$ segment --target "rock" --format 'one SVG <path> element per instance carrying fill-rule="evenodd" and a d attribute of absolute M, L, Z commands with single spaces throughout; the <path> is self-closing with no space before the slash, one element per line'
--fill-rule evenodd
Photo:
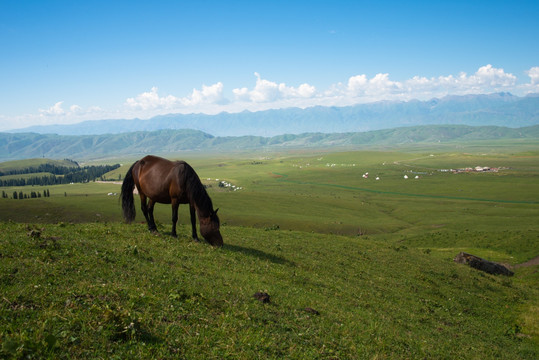
<path fill-rule="evenodd" d="M 308 307 L 307 307 L 303 310 L 306 311 L 308 313 L 315 315 L 320 315 L 320 312 L 312 308 Z"/>
<path fill-rule="evenodd" d="M 41 235 L 41 231 L 34 229 L 30 230 L 27 234 L 28 236 L 36 239 L 40 238 Z"/>
<path fill-rule="evenodd" d="M 496 275 L 500 274 L 501 275 L 512 276 L 515 274 L 510 270 L 500 264 L 483 259 L 474 255 L 463 252 L 460 252 L 454 259 L 455 262 L 468 265 L 473 268 L 492 274 Z"/>
<path fill-rule="evenodd" d="M 263 303 L 270 303 L 270 295 L 264 292 L 258 292 L 254 294 L 254 298 L 262 302 Z"/>

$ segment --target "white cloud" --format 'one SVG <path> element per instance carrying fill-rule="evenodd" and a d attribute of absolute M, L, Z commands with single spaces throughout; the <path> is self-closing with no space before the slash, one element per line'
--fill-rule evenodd
<path fill-rule="evenodd" d="M 456 76 L 451 75 L 428 78 L 419 76 L 415 76 L 402 82 L 391 80 L 388 73 L 379 73 L 369 80 L 365 74 L 350 77 L 344 93 L 341 87 L 334 86 L 333 95 L 341 93 L 342 96 L 348 97 L 363 98 L 368 101 L 389 99 L 390 100 L 399 99 L 403 100 L 415 98 L 423 99 L 452 94 L 485 93 L 507 90 L 515 86 L 517 79 L 513 74 L 506 73 L 503 69 L 494 68 L 491 64 L 479 68 L 475 74 L 469 76 L 465 73 L 461 73 Z"/>
<path fill-rule="evenodd" d="M 159 96 L 157 87 L 152 87 L 149 92 L 144 92 L 136 96 L 136 98 L 127 98 L 126 103 L 129 107 L 142 110 L 146 110 L 158 108 L 171 108 L 180 101 L 179 99 L 171 95 L 163 97 Z"/>
<path fill-rule="evenodd" d="M 191 106 L 205 103 L 212 104 L 223 104 L 227 102 L 223 94 L 223 90 L 224 86 L 221 82 L 219 82 L 210 86 L 203 85 L 201 90 L 193 89 L 192 94 L 188 97 L 181 99 L 181 103 L 186 106 Z"/>
<path fill-rule="evenodd" d="M 493 88 L 511 86 L 516 83 L 516 77 L 512 74 L 505 73 L 503 69 L 494 68 L 489 64 L 479 68 L 475 75 L 471 76 L 470 79 L 477 84 Z"/>
<path fill-rule="evenodd" d="M 70 112 L 75 113 L 80 113 L 84 111 L 82 107 L 78 105 L 74 105 L 70 106 Z"/>
<path fill-rule="evenodd" d="M 404 101 L 414 99 L 424 100 L 449 95 L 461 95 L 475 93 L 489 93 L 501 91 L 534 90 L 539 92 L 539 67 L 530 69 L 527 73 L 537 86 L 528 85 L 526 89 L 518 86 L 516 76 L 489 64 L 481 67 L 473 74 L 460 73 L 428 78 L 419 75 L 403 81 L 392 80 L 389 73 L 379 73 L 370 78 L 364 74 L 352 75 L 344 84 L 340 82 L 334 84 L 324 91 L 318 91 L 315 86 L 305 83 L 296 87 L 262 78 L 260 74 L 255 72 L 256 81 L 253 87 L 239 87 L 231 90 L 231 101 L 225 97 L 225 86 L 220 82 L 210 86 L 203 85 L 201 89 L 193 89 L 192 93 L 184 97 L 178 97 L 171 95 L 160 97 L 156 87 L 133 98 L 127 99 L 126 103 L 130 109 L 145 111 L 146 118 L 160 113 L 173 112 L 192 112 L 215 113 L 223 111 L 234 112 L 246 110 L 256 111 L 274 108 L 322 106 L 343 106 L 383 100 L 399 100 Z"/>
<path fill-rule="evenodd" d="M 350 77 L 348 81 L 348 90 L 351 92 L 355 93 L 359 93 L 363 91 L 368 85 L 368 80 L 366 76 L 367 75 L 361 74 L 363 75 L 358 75 Z"/>
<path fill-rule="evenodd" d="M 39 109 L 39 113 L 44 116 L 54 116 L 62 115 L 66 114 L 62 107 L 63 101 L 59 101 L 52 106 L 47 109 Z"/>
<path fill-rule="evenodd" d="M 396 82 L 389 80 L 389 74 L 385 73 L 386 74 L 382 74 L 378 73 L 374 78 L 369 81 L 369 93 L 374 94 L 378 94 L 393 93 L 402 91 L 402 85 L 400 82 Z"/>
<path fill-rule="evenodd" d="M 245 101 L 249 100 L 249 92 L 248 88 L 244 88 L 246 87 L 242 88 L 232 89 L 234 95 L 237 100 Z"/>
<path fill-rule="evenodd" d="M 252 91 L 247 88 L 238 88 L 232 90 L 237 100 L 242 101 L 249 101 L 255 103 L 265 103 L 298 98 L 313 98 L 316 94 L 316 88 L 313 86 L 306 83 L 302 84 L 298 88 L 288 86 L 284 83 L 277 84 L 277 83 L 262 78 L 259 74 L 255 72 L 257 79 L 255 86 Z"/>
<path fill-rule="evenodd" d="M 256 102 L 268 102 L 275 101 L 281 98 L 280 87 L 277 83 L 268 80 L 262 79 L 258 73 L 254 73 L 257 79 L 255 88 L 249 93 L 249 97 L 251 101 Z"/>
<path fill-rule="evenodd" d="M 512 74 L 506 72 L 500 68 L 495 68 L 489 64 L 488 65 L 480 67 L 475 74 L 469 76 L 465 73 L 460 73 L 458 77 L 454 77 L 451 75 L 437 78 L 432 81 L 437 87 L 448 91 L 453 91 L 457 93 L 466 93 L 477 92 L 484 93 L 496 91 L 503 91 L 512 87 L 516 84 L 517 77 Z"/>
<path fill-rule="evenodd" d="M 285 98 L 309 98 L 313 97 L 316 93 L 316 88 L 306 83 L 305 83 L 296 88 L 292 87 L 288 87 L 284 84 L 280 84 L 279 89 L 282 93 Z"/>
<path fill-rule="evenodd" d="M 528 75 L 528 76 L 530 80 L 529 83 L 523 84 L 519 86 L 519 89 L 526 93 L 539 93 L 539 67 L 533 67 L 524 72 Z"/>
<path fill-rule="evenodd" d="M 351 77 L 348 82 L 348 91 L 351 96 L 372 96 L 397 93 L 402 90 L 402 84 L 398 82 L 392 81 L 389 78 L 389 74 L 385 73 L 379 73 L 369 80 L 364 74 Z"/>
<path fill-rule="evenodd" d="M 526 73 L 530 78 L 530 83 L 534 85 L 539 84 L 539 67 L 533 67 L 526 71 Z"/>
<path fill-rule="evenodd" d="M 85 108 L 75 104 L 64 107 L 64 101 L 58 101 L 53 105 L 45 109 L 38 109 L 37 113 L 23 114 L 25 115 L 10 116 L 0 115 L 0 131 L 6 130 L 23 128 L 34 125 L 69 124 L 80 122 L 86 120 L 91 120 L 109 118 L 110 112 L 106 112 L 98 106 L 93 106 Z"/>
<path fill-rule="evenodd" d="M 150 91 L 142 93 L 133 98 L 128 98 L 125 104 L 129 108 L 135 110 L 141 110 L 145 111 L 152 110 L 177 110 L 186 107 L 191 107 L 203 104 L 223 104 L 227 102 L 223 94 L 223 84 L 220 82 L 209 86 L 203 85 L 202 90 L 194 89 L 190 95 L 185 97 L 177 97 L 172 95 L 162 96 L 159 95 L 157 87 L 152 87 Z"/>
<path fill-rule="evenodd" d="M 85 109 L 78 105 L 74 104 L 70 106 L 67 110 L 63 108 L 64 101 L 59 101 L 50 107 L 46 109 L 40 109 L 38 110 L 40 118 L 60 119 L 65 118 L 69 118 L 75 116 L 79 116 L 83 117 L 88 116 L 92 116 L 101 113 L 102 111 L 101 107 L 93 106 Z"/>

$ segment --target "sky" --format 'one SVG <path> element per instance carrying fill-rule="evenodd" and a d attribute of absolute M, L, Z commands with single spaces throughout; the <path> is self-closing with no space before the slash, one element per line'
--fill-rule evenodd
<path fill-rule="evenodd" d="M 160 1 L 110 1 L 0 0 L 0 131 L 22 128 L 33 125 L 68 124 L 86 120 L 148 118 L 167 113 L 208 113 L 254 111 L 285 107 L 342 106 L 385 100 L 400 101 L 457 95 L 506 92 L 521 96 L 539 91 L 539 1 L 459 1 L 373 1 L 310 0 L 306 1 Z"/>

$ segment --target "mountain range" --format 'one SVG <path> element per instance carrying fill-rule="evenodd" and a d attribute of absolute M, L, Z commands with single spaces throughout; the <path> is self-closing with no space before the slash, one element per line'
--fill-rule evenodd
<path fill-rule="evenodd" d="M 449 144 L 476 141 L 482 142 L 507 139 L 521 141 L 531 140 L 539 142 L 539 125 L 520 128 L 513 128 L 492 126 L 442 125 L 405 127 L 364 132 L 336 133 L 312 133 L 280 135 L 271 137 L 253 136 L 217 137 L 198 130 L 167 130 L 145 131 L 115 134 L 91 135 L 68 135 L 25 133 L 0 133 L 0 161 L 44 157 L 55 159 L 69 158 L 78 160 L 85 159 L 99 159 L 123 156 L 135 156 L 153 153 L 157 154 L 176 153 L 185 151 L 214 152 L 249 150 L 267 150 L 321 148 L 339 147 L 344 148 L 355 148 L 379 146 L 388 147 L 428 144 Z"/>
<path fill-rule="evenodd" d="M 496 93 L 484 95 L 448 96 L 440 99 L 436 98 L 426 101 L 391 102 L 387 101 L 343 107 L 328 107 L 318 106 L 304 109 L 292 108 L 254 112 L 228 113 L 224 112 L 216 115 L 196 114 L 173 114 L 157 116 L 146 120 L 136 119 L 97 120 L 68 125 L 33 126 L 23 129 L 10 131 L 11 133 L 30 132 L 45 134 L 72 135 L 90 135 L 117 134 L 138 131 L 174 130 L 187 129 L 198 130 L 214 136 L 259 136 L 270 137 L 284 134 L 361 132 L 399 127 L 438 124 L 461 124 L 475 126 L 495 125 L 516 128 L 539 124 L 539 94 L 532 94 L 521 98 L 508 93 Z"/>

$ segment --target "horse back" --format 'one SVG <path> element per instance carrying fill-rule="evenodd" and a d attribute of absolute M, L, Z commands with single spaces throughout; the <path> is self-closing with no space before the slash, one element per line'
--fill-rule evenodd
<path fill-rule="evenodd" d="M 182 184 L 181 178 L 182 168 L 187 164 L 182 161 L 173 162 L 166 159 L 151 155 L 148 155 L 138 161 L 133 170 L 133 174 L 138 191 L 154 201 L 161 203 L 171 203 L 172 199 L 177 199 L 180 203 L 184 203 L 188 202 Z"/>

